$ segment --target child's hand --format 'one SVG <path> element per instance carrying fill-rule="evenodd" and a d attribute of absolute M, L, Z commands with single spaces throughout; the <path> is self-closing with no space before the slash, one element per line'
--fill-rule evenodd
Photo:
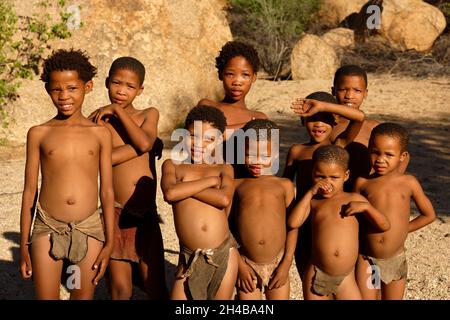
<path fill-rule="evenodd" d="M 362 201 L 351 201 L 351 202 L 344 206 L 343 209 L 343 215 L 345 216 L 349 216 L 366 211 L 370 204 L 368 203 L 370 202 Z"/>
<path fill-rule="evenodd" d="M 329 193 L 333 191 L 333 189 L 332 185 L 324 181 L 320 181 L 314 185 L 311 189 L 312 194 L 315 195 L 319 193 L 320 194 L 325 194 Z"/>
<path fill-rule="evenodd" d="M 104 122 L 103 118 L 111 116 L 115 114 L 115 108 L 119 105 L 114 104 L 110 104 L 112 105 L 105 106 L 98 109 L 89 115 L 88 118 L 89 119 L 98 124 L 103 124 Z"/>
<path fill-rule="evenodd" d="M 30 255 L 28 248 L 28 246 L 24 247 L 26 248 L 21 248 L 20 257 L 20 264 L 19 262 L 21 276 L 24 280 L 29 279 L 31 278 L 32 274 L 32 267 Z"/>
<path fill-rule="evenodd" d="M 319 112 L 322 112 L 321 102 L 313 99 L 308 99 L 300 98 L 298 99 L 292 103 L 291 109 L 297 114 L 303 117 L 308 117 L 313 115 Z"/>
<path fill-rule="evenodd" d="M 252 292 L 256 289 L 257 279 L 256 275 L 253 269 L 246 263 L 240 259 L 241 261 L 239 263 L 238 270 L 237 287 L 242 291 L 244 291 L 244 293 L 248 293 Z"/>
<path fill-rule="evenodd" d="M 112 246 L 105 246 L 101 251 L 98 256 L 92 268 L 93 270 L 97 270 L 97 274 L 93 280 L 93 285 L 97 285 L 99 281 L 103 276 L 105 272 L 109 262 L 110 257 L 112 250 Z"/>
<path fill-rule="evenodd" d="M 288 280 L 289 276 L 289 272 L 291 264 L 283 260 L 278 266 L 274 272 L 270 281 L 268 287 L 271 291 L 273 289 L 277 289 L 285 285 Z"/>

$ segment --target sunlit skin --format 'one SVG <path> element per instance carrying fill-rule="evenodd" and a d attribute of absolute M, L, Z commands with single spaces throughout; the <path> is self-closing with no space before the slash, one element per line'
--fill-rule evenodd
<path fill-rule="evenodd" d="M 303 284 L 303 288 L 305 299 L 330 299 L 334 296 L 320 296 L 314 293 L 311 289 L 313 278 L 315 273 L 313 265 L 317 266 L 326 273 L 332 275 L 340 275 L 348 273 L 340 285 L 334 299 L 362 299 L 355 281 L 354 268 L 358 254 L 358 221 L 351 210 L 353 203 L 366 200 L 361 195 L 354 193 L 346 193 L 343 189 L 344 182 L 348 179 L 349 173 L 340 163 L 318 161 L 313 167 L 313 186 L 296 205 L 293 209 L 288 221 L 289 228 L 299 228 L 311 212 L 312 234 L 312 258 L 306 267 Z"/>
<path fill-rule="evenodd" d="M 336 84 L 336 86 L 332 88 L 332 92 L 339 104 L 351 108 L 359 110 L 363 102 L 368 97 L 368 90 L 364 78 L 356 75 L 350 75 L 346 76 L 341 76 Z M 380 123 L 373 120 L 365 119 L 361 128 L 354 140 L 355 142 L 363 144 L 367 147 L 371 132 L 374 127 Z M 340 117 L 339 116 L 337 124 L 333 129 L 332 138 L 336 137 L 345 130 L 349 123 L 347 119 Z"/>
<path fill-rule="evenodd" d="M 111 138 L 108 130 L 89 121 L 82 115 L 81 110 L 85 95 L 92 90 L 93 82 L 80 80 L 76 70 L 51 71 L 49 82 L 46 89 L 57 111 L 57 115 L 46 123 L 31 128 L 28 133 L 27 142 L 27 158 L 25 172 L 25 182 L 22 201 L 21 222 L 20 269 L 23 278 L 28 279 L 33 276 L 37 299 L 59 299 L 59 288 L 63 264 L 63 260 L 54 260 L 49 254 L 51 246 L 50 238 L 44 236 L 33 242 L 30 255 L 27 244 L 30 234 L 34 202 L 37 191 L 39 166 L 41 170 L 42 182 L 38 200 L 42 207 L 52 218 L 66 222 L 81 221 L 89 217 L 97 210 L 98 200 L 98 179 L 100 175 L 100 199 L 102 204 L 106 239 L 105 244 L 93 238 L 88 238 L 88 249 L 85 258 L 79 263 L 81 279 L 81 287 L 71 291 L 71 299 L 92 299 L 96 285 L 105 272 L 112 248 L 113 224 L 113 203 L 114 199 L 111 168 Z"/>
<path fill-rule="evenodd" d="M 175 229 L 181 245 L 194 251 L 199 248 L 204 249 L 215 249 L 229 236 L 228 216 L 230 212 L 231 204 L 234 191 L 233 176 L 233 168 L 227 164 L 207 164 L 200 161 L 196 163 L 176 163 L 169 158 L 163 164 L 161 186 L 165 201 L 171 204 L 173 209 Z M 237 275 L 238 251 L 231 248 L 226 272 L 215 299 L 231 299 Z M 188 140 L 188 146 L 192 156 L 202 157 L 207 151 L 207 147 L 214 141 L 206 133 L 215 128 L 209 123 L 203 121 L 201 135 L 196 140 L 194 130 L 194 123 L 187 129 L 193 137 Z M 173 285 L 171 298 L 177 300 L 186 300 L 188 295 L 185 286 L 186 279 L 176 279 Z M 194 145 L 195 140 L 200 141 Z"/>
<path fill-rule="evenodd" d="M 266 299 L 289 299 L 290 286 L 289 281 L 289 270 L 291 266 L 297 238 L 297 230 L 287 230 L 286 221 L 288 209 L 294 198 L 294 187 L 288 179 L 276 177 L 270 171 L 272 159 L 272 141 L 264 141 L 260 143 L 256 140 L 250 140 L 246 145 L 245 165 L 248 177 L 235 180 L 235 206 L 234 215 L 240 246 L 240 252 L 248 258 L 257 263 L 271 263 L 282 250 L 284 253 L 283 258 L 275 270 L 269 283 L 265 290 Z M 261 299 L 261 286 L 256 284 L 257 277 L 253 269 L 241 258 L 239 262 L 239 269 L 237 286 L 239 300 Z M 254 143 L 256 148 L 249 147 Z"/>
<path fill-rule="evenodd" d="M 369 221 L 363 224 L 361 241 L 361 253 L 377 258 L 390 258 L 404 251 L 404 246 L 408 233 L 417 230 L 434 221 L 435 217 L 435 212 L 430 201 L 423 191 L 421 186 L 415 177 L 401 172 L 401 167 L 407 156 L 406 150 L 401 150 L 399 139 L 385 135 L 376 135 L 371 142 L 369 151 L 374 173 L 367 177 L 361 177 L 356 180 L 355 190 L 367 198 L 372 206 L 384 214 L 390 222 L 390 229 L 381 232 Z M 364 299 L 378 299 L 380 290 L 367 288 L 367 275 L 368 262 L 360 256 L 358 260 L 357 270 L 357 280 Z M 387 284 L 381 283 L 381 299 L 402 299 L 406 285 L 406 279 L 401 279 Z M 414 201 L 419 212 L 419 216 L 410 221 L 410 199 Z"/>
<path fill-rule="evenodd" d="M 141 212 L 148 212 L 150 208 L 156 208 L 156 181 L 155 154 L 159 152 L 153 150 L 157 137 L 157 128 L 159 117 L 159 111 L 153 107 L 140 110 L 136 109 L 133 104 L 134 99 L 142 93 L 144 89 L 136 72 L 126 69 L 117 69 L 105 82 L 111 104 L 100 108 L 93 112 L 89 117 L 93 122 L 106 126 L 112 134 L 113 147 L 112 156 L 114 189 L 116 202 L 125 208 L 132 208 Z M 139 273 L 146 292 L 150 298 L 158 299 L 167 298 L 168 294 L 165 283 L 162 235 L 158 224 L 154 223 L 146 229 L 148 239 L 145 240 L 152 244 L 147 246 L 145 256 L 139 263 Z M 113 259 L 110 261 L 111 287 L 111 294 L 113 299 L 129 299 L 132 295 L 132 270 L 130 262 Z M 150 215 L 156 215 L 156 212 L 149 212 Z M 150 262 L 148 257 L 154 260 Z"/>
<path fill-rule="evenodd" d="M 243 56 L 237 56 L 229 60 L 222 73 L 222 80 L 225 93 L 225 96 L 223 100 L 219 102 L 208 99 L 203 99 L 199 101 L 197 105 L 206 105 L 215 107 L 223 112 L 227 120 L 227 124 L 226 128 L 234 130 L 242 127 L 249 121 L 253 119 L 267 119 L 267 117 L 264 113 L 248 109 L 245 100 L 246 96 L 250 90 L 252 85 L 256 80 L 256 76 L 250 63 Z"/>

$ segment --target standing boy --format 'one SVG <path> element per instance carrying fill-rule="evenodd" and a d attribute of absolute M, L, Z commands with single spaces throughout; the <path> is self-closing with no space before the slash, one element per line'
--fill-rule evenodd
<path fill-rule="evenodd" d="M 302 122 L 305 126 L 310 139 L 309 143 L 298 144 L 294 144 L 289 151 L 283 176 L 296 181 L 296 201 L 297 203 L 312 186 L 312 156 L 315 150 L 321 146 L 333 144 L 344 147 L 352 141 L 358 133 L 364 119 L 364 113 L 360 110 L 348 108 L 343 108 L 335 103 L 334 97 L 328 93 L 322 92 L 316 92 L 309 95 L 306 100 L 302 99 L 297 100 L 293 105 L 293 110 L 301 116 Z M 303 279 L 304 272 L 311 253 L 311 226 L 308 219 L 299 231 L 298 240 L 295 253 L 296 265 L 300 275 L 301 279 Z M 347 126 L 346 130 L 333 140 L 331 138 L 332 131 L 335 124 L 335 119 L 334 114 L 350 119 L 350 124 Z"/>
<path fill-rule="evenodd" d="M 312 253 L 307 265 L 303 281 L 303 290 L 305 299 L 323 300 L 332 298 L 339 299 L 361 299 L 361 295 L 356 283 L 354 270 L 358 254 L 358 221 L 354 214 L 361 212 L 359 207 L 362 203 L 370 206 L 364 197 L 356 193 L 346 193 L 343 188 L 345 182 L 349 176 L 348 166 L 349 156 L 345 149 L 334 145 L 320 146 L 313 154 L 313 169 L 312 173 L 313 185 L 293 209 L 288 221 L 289 228 L 297 228 L 301 226 L 309 214 L 311 214 L 312 238 Z M 385 217 L 373 208 L 364 212 L 366 217 L 382 230 L 389 228 L 389 223 Z"/>
<path fill-rule="evenodd" d="M 192 109 L 187 116 L 184 127 L 188 130 L 187 144 L 190 161 L 183 163 L 170 159 L 163 162 L 161 186 L 165 200 L 172 205 L 176 232 L 180 242 L 180 254 L 176 277 L 172 290 L 171 298 L 177 300 L 192 299 L 196 300 L 215 299 L 231 299 L 237 275 L 238 253 L 236 249 L 237 245 L 229 230 L 228 219 L 234 190 L 233 181 L 233 168 L 227 164 L 210 164 L 208 158 L 212 153 L 208 151 L 223 138 L 226 122 L 224 115 L 219 109 L 207 106 L 199 106 Z"/>
<path fill-rule="evenodd" d="M 145 74 L 145 69 L 141 62 L 132 57 L 120 57 L 114 61 L 110 68 L 108 77 L 105 82 L 110 100 L 112 104 L 98 109 L 88 117 L 97 123 L 104 124 L 111 132 L 113 145 L 112 158 L 115 201 L 114 247 L 109 266 L 111 282 L 111 294 L 113 299 L 131 299 L 132 293 L 133 273 L 137 273 L 140 285 L 151 299 L 164 299 L 168 297 L 165 279 L 163 243 L 156 206 L 156 192 L 157 186 L 155 164 L 155 149 L 159 116 L 158 110 L 152 107 L 141 110 L 136 109 L 133 104 L 134 99 L 142 93 Z"/>
<path fill-rule="evenodd" d="M 435 217 L 435 212 L 429 199 L 424 193 L 420 184 L 414 176 L 405 174 L 400 171 L 401 163 L 405 161 L 408 142 L 408 134 L 405 128 L 397 124 L 391 123 L 383 123 L 374 128 L 371 135 L 369 146 L 371 163 L 374 170 L 373 174 L 357 179 L 355 188 L 370 201 L 371 205 L 388 217 L 392 228 L 384 232 L 377 232 L 371 224 L 364 223 L 361 233 L 361 254 L 358 259 L 357 274 L 357 280 L 364 299 L 376 299 L 380 290 L 382 299 L 392 299 L 399 300 L 403 298 L 407 279 L 407 264 L 404 246 L 408 233 L 417 230 L 434 221 Z M 409 222 L 411 198 L 415 203 L 420 215 Z M 381 287 L 377 283 L 381 278 Z M 375 283 L 371 282 L 375 278 Z"/>
<path fill-rule="evenodd" d="M 113 195 L 111 165 L 111 136 L 106 128 L 94 124 L 83 116 L 81 110 L 85 95 L 92 90 L 92 79 L 96 73 L 96 69 L 89 61 L 84 52 L 73 50 L 58 50 L 45 60 L 41 79 L 45 84 L 45 88 L 57 110 L 57 115 L 52 119 L 29 130 L 27 138 L 27 154 L 20 226 L 21 231 L 20 248 L 20 271 L 24 280 L 33 277 L 37 299 L 59 299 L 60 283 L 64 259 L 76 266 L 74 287 L 68 288 L 71 292 L 70 299 L 92 299 L 96 285 L 105 272 L 113 245 Z M 41 169 L 42 179 L 33 230 L 30 243 L 30 231 L 37 197 L 39 165 Z M 100 173 L 100 195 L 103 211 L 103 217 L 97 209 L 98 199 L 98 177 Z"/>
<path fill-rule="evenodd" d="M 236 208 L 234 216 L 240 248 L 239 271 L 237 284 L 239 300 L 261 299 L 261 294 L 264 290 L 267 300 L 279 299 L 288 300 L 290 291 L 289 272 L 292 262 L 297 240 L 297 229 L 287 230 L 287 219 L 288 209 L 294 198 L 294 187 L 290 179 L 275 177 L 271 171 L 272 159 L 279 155 L 272 154 L 272 150 L 278 151 L 278 141 L 272 141 L 272 130 L 279 130 L 274 122 L 264 119 L 258 119 L 248 122 L 242 129 L 247 133 L 253 129 L 256 133 L 255 137 L 250 136 L 245 148 L 245 167 L 247 171 L 247 178 L 235 180 L 235 201 Z"/>

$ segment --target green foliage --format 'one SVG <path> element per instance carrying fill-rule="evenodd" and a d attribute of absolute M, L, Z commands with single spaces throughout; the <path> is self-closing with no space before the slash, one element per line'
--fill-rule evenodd
<path fill-rule="evenodd" d="M 275 79 L 285 76 L 289 73 L 289 60 L 292 49 L 296 42 L 306 29 L 311 17 L 319 8 L 319 0 L 230 0 L 229 18 L 232 32 L 236 39 L 252 44 L 257 50 L 259 54 L 263 68 Z"/>
<path fill-rule="evenodd" d="M 18 89 L 21 83 L 20 79 L 31 79 L 39 73 L 39 65 L 42 60 L 42 56 L 51 48 L 49 41 L 56 39 L 65 39 L 71 36 L 71 34 L 67 27 L 71 14 L 65 11 L 65 0 L 51 0 L 40 1 L 37 5 L 40 13 L 35 13 L 31 16 L 18 16 L 14 10 L 12 3 L 8 0 L 2 0 L 0 3 L 0 121 L 3 127 L 8 127 L 8 122 L 6 109 L 7 105 L 18 98 Z M 59 10 L 59 17 L 58 21 L 54 21 L 48 12 L 54 9 Z"/>

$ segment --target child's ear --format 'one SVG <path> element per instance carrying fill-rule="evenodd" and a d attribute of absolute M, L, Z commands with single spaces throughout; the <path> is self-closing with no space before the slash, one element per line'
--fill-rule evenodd
<path fill-rule="evenodd" d="M 138 91 L 137 96 L 138 96 L 143 92 L 144 88 L 144 86 L 141 86 L 139 90 Z"/>
<path fill-rule="evenodd" d="M 105 80 L 105 86 L 108 90 L 109 82 L 109 78 L 108 76 Z"/>
<path fill-rule="evenodd" d="M 257 73 L 254 73 L 252 79 L 252 83 L 254 83 L 256 81 L 257 77 Z"/>
<path fill-rule="evenodd" d="M 92 91 L 93 87 L 93 82 L 94 81 L 90 80 L 86 82 L 85 85 L 85 92 L 88 93 L 91 91 Z"/>
<path fill-rule="evenodd" d="M 409 152 L 405 151 L 401 153 L 400 158 L 400 162 L 403 162 L 406 157 L 407 157 L 408 153 Z"/>
<path fill-rule="evenodd" d="M 368 95 L 368 90 L 366 87 L 364 95 L 364 99 L 366 99 Z"/>
<path fill-rule="evenodd" d="M 349 178 L 350 171 L 348 170 L 346 170 L 344 177 L 344 181 L 347 181 Z"/>

